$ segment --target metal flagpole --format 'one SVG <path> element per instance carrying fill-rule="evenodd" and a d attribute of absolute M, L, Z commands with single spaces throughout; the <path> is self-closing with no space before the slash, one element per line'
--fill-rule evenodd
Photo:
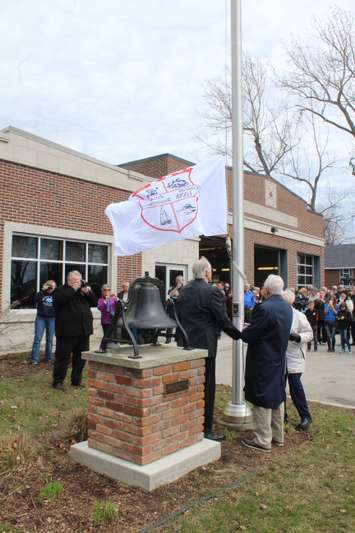
<path fill-rule="evenodd" d="M 233 309 L 233 324 L 242 331 L 244 320 L 244 281 L 243 277 L 244 263 L 244 186 L 243 163 L 243 138 L 242 115 L 242 100 L 241 65 L 242 61 L 241 44 L 241 0 L 231 0 L 231 46 L 232 98 L 232 143 L 233 165 L 233 252 L 232 271 Z M 242 428 L 251 423 L 251 412 L 244 399 L 243 392 L 244 365 L 243 348 L 243 342 L 239 341 L 233 341 L 232 368 L 232 401 L 226 406 L 223 416 L 223 424 L 233 428 Z"/>

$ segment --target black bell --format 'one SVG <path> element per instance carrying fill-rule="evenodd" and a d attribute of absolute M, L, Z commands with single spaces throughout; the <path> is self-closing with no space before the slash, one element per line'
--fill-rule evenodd
<path fill-rule="evenodd" d="M 138 342 L 135 336 L 137 330 L 142 331 L 144 337 L 152 339 L 149 342 L 157 343 L 158 336 L 167 336 L 167 331 L 178 327 L 184 339 L 184 345 L 185 349 L 190 349 L 187 335 L 179 320 L 174 306 L 174 312 L 175 320 L 169 317 L 165 311 L 164 306 L 165 295 L 161 281 L 155 278 L 150 278 L 147 272 L 145 277 L 136 279 L 130 287 L 129 291 L 127 304 L 119 300 L 114 318 L 105 339 L 110 342 L 129 343 L 133 345 L 134 355 L 128 357 L 139 358 Z M 169 336 L 177 336 L 170 333 Z M 165 329 L 165 334 L 161 331 Z M 147 331 L 147 336 L 143 333 Z"/>
<path fill-rule="evenodd" d="M 128 305 L 125 314 L 126 321 L 130 328 L 145 329 L 157 329 L 174 328 L 177 326 L 176 321 L 170 318 L 166 313 L 163 305 L 162 296 L 162 292 L 157 279 L 147 276 L 145 277 L 136 279 L 130 288 L 129 292 Z"/>

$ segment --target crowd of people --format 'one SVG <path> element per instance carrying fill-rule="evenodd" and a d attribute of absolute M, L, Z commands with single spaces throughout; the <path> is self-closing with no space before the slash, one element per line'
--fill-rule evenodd
<path fill-rule="evenodd" d="M 295 295 L 294 307 L 306 316 L 313 330 L 313 339 L 307 345 L 308 350 L 312 350 L 312 341 L 313 343 L 313 350 L 317 351 L 319 345 L 327 345 L 329 352 L 335 352 L 336 342 L 336 334 L 339 334 L 339 342 L 342 352 L 352 352 L 351 346 L 355 346 L 355 287 L 347 288 L 342 285 L 337 286 L 335 285 L 329 289 L 325 287 L 318 289 L 312 286 L 304 287 L 297 289 L 291 287 L 289 290 Z M 244 293 L 245 322 L 249 321 L 253 308 L 263 300 L 262 289 L 255 287 L 252 288 L 246 283 Z"/>
<path fill-rule="evenodd" d="M 204 433 L 207 439 L 222 440 L 223 436 L 213 431 L 213 418 L 215 387 L 215 366 L 218 340 L 222 331 L 236 340 L 241 339 L 248 344 L 245 377 L 245 397 L 253 406 L 255 428 L 254 439 L 244 439 L 243 445 L 262 451 L 270 451 L 272 445 L 283 446 L 283 425 L 288 416 L 285 410 L 285 387 L 287 378 L 291 398 L 301 419 L 296 429 L 307 430 L 312 419 L 301 380 L 305 368 L 306 350 L 327 343 L 329 353 L 335 351 L 335 335 L 339 331 L 342 350 L 351 352 L 351 345 L 355 344 L 355 288 L 349 291 L 343 286 L 323 287 L 319 290 L 312 287 L 284 290 L 282 277 L 269 275 L 261 289 L 245 284 L 244 291 L 245 325 L 241 332 L 234 326 L 232 318 L 232 292 L 229 284 L 221 282 L 212 283 L 212 267 L 205 257 L 193 264 L 193 280 L 185 285 L 182 276 L 177 276 L 174 285 L 169 289 L 166 304 L 167 314 L 173 317 L 175 309 L 192 347 L 205 349 L 209 352 L 206 362 L 205 403 Z M 103 335 L 99 350 L 104 353 L 107 349 L 107 334 L 116 311 L 118 299 L 126 305 L 129 300 L 129 283 L 125 282 L 116 296 L 107 284 L 102 286 L 101 296 L 98 300 L 89 285 L 83 281 L 80 272 L 74 271 L 68 273 L 66 284 L 59 288 L 49 279 L 36 296 L 37 310 L 34 340 L 30 360 L 34 365 L 39 365 L 39 349 L 42 336 L 46 330 L 45 362 L 53 362 L 53 387 L 62 391 L 69 364 L 72 359 L 71 385 L 80 388 L 85 361 L 81 353 L 89 349 L 89 338 L 93 331 L 93 318 L 91 309 L 94 305 L 100 310 Z M 173 330 L 166 330 L 166 342 L 170 343 L 175 336 Z M 52 341 L 56 334 L 56 347 L 54 363 L 52 359 Z"/>

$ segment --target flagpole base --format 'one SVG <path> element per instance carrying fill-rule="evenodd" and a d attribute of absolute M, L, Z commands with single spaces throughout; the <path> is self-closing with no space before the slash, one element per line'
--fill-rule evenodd
<path fill-rule="evenodd" d="M 250 430 L 254 429 L 253 419 L 251 410 L 247 403 L 243 402 L 239 404 L 235 404 L 231 402 L 229 402 L 226 407 L 222 416 L 219 422 L 222 426 L 237 430 Z"/>

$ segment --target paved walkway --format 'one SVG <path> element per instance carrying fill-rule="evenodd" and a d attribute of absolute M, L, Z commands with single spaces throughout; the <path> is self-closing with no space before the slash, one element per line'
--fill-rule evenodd
<path fill-rule="evenodd" d="M 310 351 L 307 355 L 307 359 L 306 370 L 302 378 L 307 397 L 310 400 L 320 401 L 341 406 L 355 407 L 355 345 L 352 354 L 345 354 L 341 353 L 340 346 L 336 346 L 336 353 L 327 353 L 325 346 L 319 346 L 317 352 Z M 219 347 L 217 361 L 217 383 L 231 385 L 232 383 L 232 343 L 230 339 L 223 336 L 219 343 Z"/>

